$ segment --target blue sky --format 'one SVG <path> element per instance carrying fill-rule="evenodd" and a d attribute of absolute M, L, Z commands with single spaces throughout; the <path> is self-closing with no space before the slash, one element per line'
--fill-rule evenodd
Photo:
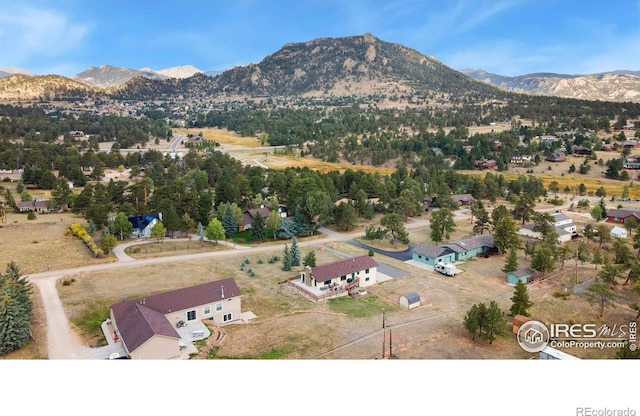
<path fill-rule="evenodd" d="M 453 69 L 473 68 L 510 76 L 538 72 L 577 74 L 595 73 L 621 69 L 640 70 L 640 1 L 550 0 L 316 0 L 54 0 L 14 1 L 0 0 L 0 67 L 15 66 L 40 74 L 52 73 L 71 76 L 93 66 L 106 64 L 138 69 L 145 67 L 160 69 L 182 65 L 193 65 L 204 71 L 257 63 L 289 42 L 303 42 L 322 37 L 340 37 L 370 33 L 384 41 L 398 43 L 434 57 Z"/>

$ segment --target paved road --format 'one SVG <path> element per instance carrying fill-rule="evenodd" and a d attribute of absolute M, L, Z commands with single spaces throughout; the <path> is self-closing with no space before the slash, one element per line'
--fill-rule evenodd
<path fill-rule="evenodd" d="M 412 250 L 415 246 L 414 242 L 408 244 L 408 249 L 401 251 L 394 252 L 392 251 L 387 251 L 372 247 L 355 240 L 350 239 L 346 241 L 355 246 L 368 250 L 373 250 L 375 253 L 383 255 L 402 261 L 406 261 L 412 259 Z"/>
<path fill-rule="evenodd" d="M 230 245 L 236 250 L 230 250 L 179 255 L 144 259 L 133 259 L 125 254 L 124 249 L 130 245 L 140 244 L 140 240 L 118 245 L 114 250 L 118 262 L 99 264 L 31 274 L 26 279 L 38 287 L 46 315 L 47 329 L 48 359 L 89 359 L 93 356 L 89 347 L 83 345 L 76 333 L 72 330 L 56 289 L 56 281 L 66 276 L 71 276 L 88 272 L 110 270 L 127 267 L 131 268 L 198 259 L 230 257 L 238 254 L 238 250 L 242 250 L 247 253 L 258 253 L 282 250 L 285 243 L 279 244 L 254 247 L 248 247 L 220 241 L 220 243 Z M 365 233 L 361 232 L 346 234 L 332 232 L 328 236 L 313 240 L 300 242 L 299 247 L 319 246 L 336 241 L 342 241 L 355 238 Z M 405 226 L 409 229 L 425 226 L 428 220 L 420 219 L 411 219 Z M 198 239 L 197 235 L 191 238 Z"/>
<path fill-rule="evenodd" d="M 181 143 L 185 136 L 184 134 L 178 133 L 176 138 L 172 143 L 170 146 L 169 150 L 172 152 L 175 152 L 178 145 Z"/>

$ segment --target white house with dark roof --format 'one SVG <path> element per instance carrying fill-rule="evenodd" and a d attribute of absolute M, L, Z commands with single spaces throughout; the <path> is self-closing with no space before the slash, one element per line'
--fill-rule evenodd
<path fill-rule="evenodd" d="M 207 319 L 218 325 L 243 322 L 241 315 L 241 296 L 240 291 L 234 279 L 230 278 L 149 296 L 141 299 L 123 302 L 112 305 L 110 309 L 110 318 L 115 332 L 113 337 L 120 341 L 131 359 L 174 359 L 189 358 L 182 353 L 186 345 L 197 339 L 206 337 L 201 321 Z"/>
<path fill-rule="evenodd" d="M 284 281 L 290 287 L 303 294 L 311 300 L 319 301 L 353 294 L 365 290 L 360 289 L 377 283 L 377 262 L 367 255 L 350 258 L 314 267 L 305 266 L 298 276 L 294 276 Z"/>
<path fill-rule="evenodd" d="M 551 214 L 553 218 L 552 224 L 559 236 L 558 239 L 560 243 L 570 241 L 577 233 L 577 226 L 570 217 L 560 212 Z M 521 227 L 519 231 L 519 235 L 537 239 L 542 239 L 542 235 L 539 231 L 534 231 L 535 224 L 529 224 Z"/>

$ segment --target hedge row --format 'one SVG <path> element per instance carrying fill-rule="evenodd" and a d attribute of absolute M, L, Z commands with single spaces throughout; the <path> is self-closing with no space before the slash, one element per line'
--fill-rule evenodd
<path fill-rule="evenodd" d="M 76 223 L 72 223 L 69 228 L 65 233 L 66 234 L 71 233 L 75 236 L 81 239 L 90 250 L 96 257 L 104 257 L 104 251 L 98 247 L 91 236 L 87 231 L 86 226 Z"/>

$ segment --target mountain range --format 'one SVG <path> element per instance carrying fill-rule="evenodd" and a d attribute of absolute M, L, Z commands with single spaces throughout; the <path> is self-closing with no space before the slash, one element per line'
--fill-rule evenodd
<path fill-rule="evenodd" d="M 0 99 L 31 98 L 54 95 L 61 91 L 86 95 L 87 91 L 111 95 L 115 98 L 150 99 L 162 97 L 204 97 L 237 95 L 242 96 L 309 96 L 384 95 L 388 97 L 416 94 L 427 100 L 452 100 L 471 97 L 496 100 L 508 92 L 515 92 L 592 100 L 640 102 L 640 71 L 618 71 L 600 74 L 574 75 L 540 73 L 509 77 L 471 69 L 453 70 L 435 58 L 399 44 L 385 42 L 370 34 L 338 38 L 321 38 L 302 43 L 290 43 L 258 63 L 219 71 L 204 72 L 190 65 L 159 70 L 144 68 L 138 70 L 107 65 L 92 67 L 70 78 L 55 76 L 39 76 L 18 68 L 0 68 Z"/>

